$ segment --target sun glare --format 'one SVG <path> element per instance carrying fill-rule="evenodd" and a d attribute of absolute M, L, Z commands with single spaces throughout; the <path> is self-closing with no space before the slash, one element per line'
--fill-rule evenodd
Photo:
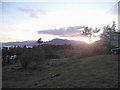
<path fill-rule="evenodd" d="M 81 41 L 87 42 L 85 43 L 91 44 L 101 39 L 102 38 L 95 37 L 91 37 L 91 39 L 88 37 L 80 37 L 79 41 L 80 40 Z M 79 39 L 75 39 L 77 40 Z"/>
<path fill-rule="evenodd" d="M 100 40 L 100 38 L 91 38 L 91 40 L 88 36 L 87 38 L 81 40 L 89 44 L 91 44 L 95 42 L 96 41 Z"/>

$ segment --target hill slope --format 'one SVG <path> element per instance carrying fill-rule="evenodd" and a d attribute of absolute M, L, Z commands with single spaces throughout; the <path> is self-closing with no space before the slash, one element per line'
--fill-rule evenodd
<path fill-rule="evenodd" d="M 3 87 L 20 87 L 39 88 L 43 87 L 52 88 L 117 88 L 118 86 L 118 59 L 116 55 L 96 55 L 98 56 L 94 56 L 85 58 L 68 58 L 54 59 L 48 60 L 48 61 L 44 66 L 43 68 L 38 68 L 33 70 L 30 69 L 26 71 L 19 70 L 19 65 L 15 65 L 6 67 L 3 68 Z"/>
<path fill-rule="evenodd" d="M 85 42 L 81 41 L 70 40 L 64 39 L 55 38 L 55 39 L 41 43 L 43 44 L 47 44 L 58 45 L 71 44 L 80 44 L 78 45 L 83 44 L 87 44 Z M 30 46 L 38 46 L 38 43 L 34 40 L 28 40 L 30 41 L 16 42 L 12 42 L 2 43 L 3 48 L 5 46 L 25 46 L 23 45 Z"/>

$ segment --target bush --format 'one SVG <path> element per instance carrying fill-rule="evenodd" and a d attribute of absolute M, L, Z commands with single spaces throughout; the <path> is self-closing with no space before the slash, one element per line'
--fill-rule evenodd
<path fill-rule="evenodd" d="M 55 48 L 50 48 L 52 47 L 45 49 L 45 55 L 46 59 L 55 59 L 60 58 L 56 53 L 57 49 L 55 52 Z"/>
<path fill-rule="evenodd" d="M 39 47 L 34 48 L 30 49 L 29 49 L 24 52 L 21 56 L 20 61 L 22 67 L 26 69 L 28 66 L 29 68 L 29 65 L 34 63 L 36 66 L 43 62 L 44 60 L 45 62 L 44 58 L 45 60 L 45 56 L 44 49 Z"/>
<path fill-rule="evenodd" d="M 54 59 L 61 58 L 59 56 L 53 53 L 48 53 L 47 55 L 46 53 L 46 58 L 49 59 Z"/>

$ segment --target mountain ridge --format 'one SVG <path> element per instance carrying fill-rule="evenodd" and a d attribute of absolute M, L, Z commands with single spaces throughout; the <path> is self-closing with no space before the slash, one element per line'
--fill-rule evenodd
<path fill-rule="evenodd" d="M 53 39 L 49 41 L 43 42 L 41 45 L 49 44 L 54 45 L 58 45 L 71 44 L 88 44 L 83 41 L 70 40 L 66 39 L 54 38 L 56 39 Z M 34 40 L 29 40 L 20 42 L 19 41 L 15 42 L 8 42 L 2 43 L 3 48 L 5 46 L 25 46 L 23 45 L 30 46 L 38 46 L 39 44 Z"/>

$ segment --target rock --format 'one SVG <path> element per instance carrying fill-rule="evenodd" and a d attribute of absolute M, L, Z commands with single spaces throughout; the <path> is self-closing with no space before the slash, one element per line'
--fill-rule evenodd
<path fill-rule="evenodd" d="M 61 75 L 59 74 L 55 74 L 50 77 L 52 78 L 57 77 Z"/>

